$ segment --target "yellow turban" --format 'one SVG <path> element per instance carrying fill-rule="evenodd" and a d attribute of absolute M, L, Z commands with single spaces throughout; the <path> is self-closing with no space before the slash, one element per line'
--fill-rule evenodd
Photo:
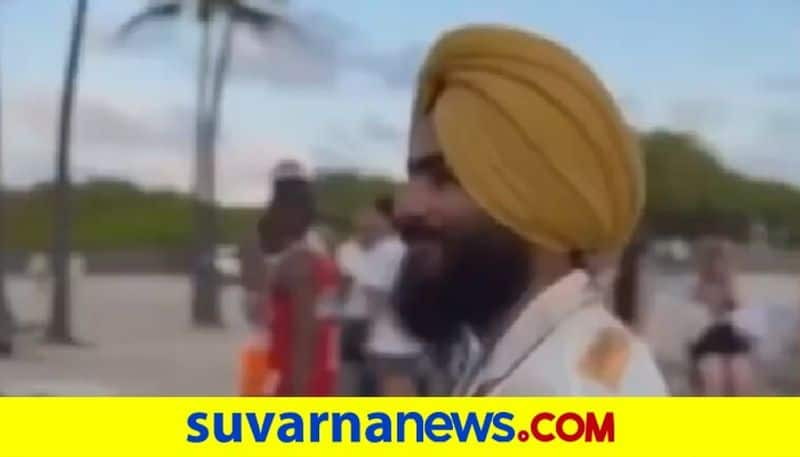
<path fill-rule="evenodd" d="M 625 244 L 638 220 L 644 201 L 643 167 L 637 143 L 608 92 L 589 68 L 565 48 L 540 36 L 508 28 L 471 26 L 446 33 L 432 48 L 420 75 L 415 112 L 429 113 L 446 161 L 468 194 L 495 219 L 532 243 L 560 252 L 575 250 L 595 252 L 615 249 Z"/>

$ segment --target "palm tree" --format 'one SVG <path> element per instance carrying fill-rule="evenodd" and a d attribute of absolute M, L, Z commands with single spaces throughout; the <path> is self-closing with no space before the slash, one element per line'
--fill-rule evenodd
<path fill-rule="evenodd" d="M 237 24 L 246 24 L 262 33 L 281 27 L 297 35 L 297 30 L 292 24 L 279 14 L 249 6 L 240 0 L 174 0 L 154 3 L 147 9 L 131 18 L 119 30 L 118 39 L 124 39 L 142 24 L 154 20 L 176 18 L 183 14 L 188 14 L 199 23 L 201 30 L 197 76 L 197 97 L 195 143 L 195 174 L 194 178 L 196 247 L 194 261 L 192 311 L 192 321 L 198 325 L 212 326 L 221 324 L 218 302 L 219 294 L 219 278 L 214 265 L 217 234 L 217 222 L 215 204 L 215 167 L 217 134 L 224 88 L 230 62 L 233 37 L 233 27 Z M 217 54 L 212 57 L 211 28 L 216 20 L 222 20 L 222 41 Z"/>
<path fill-rule="evenodd" d="M 71 334 L 70 317 L 70 289 L 69 260 L 71 249 L 71 228 L 72 220 L 70 170 L 70 139 L 74 98 L 77 87 L 77 82 L 88 0 L 77 0 L 66 68 L 60 111 L 59 132 L 57 148 L 57 162 L 55 194 L 55 214 L 53 259 L 54 287 L 51 319 L 47 331 L 48 341 L 69 344 L 74 342 Z"/>
<path fill-rule="evenodd" d="M 14 326 L 13 316 L 11 313 L 9 304 L 6 299 L 5 286 L 4 229 L 5 222 L 4 215 L 4 196 L 2 178 L 2 78 L 0 78 L 0 357 L 11 355 L 12 349 Z M 0 62 L 0 72 L 3 66 Z"/>

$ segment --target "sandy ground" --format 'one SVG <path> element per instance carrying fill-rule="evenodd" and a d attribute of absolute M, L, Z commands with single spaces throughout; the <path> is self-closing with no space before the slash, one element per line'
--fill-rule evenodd
<path fill-rule="evenodd" d="M 74 316 L 74 333 L 87 346 L 61 347 L 44 344 L 35 326 L 46 321 L 48 310 L 46 296 L 38 292 L 32 281 L 14 276 L 9 281 L 9 295 L 17 318 L 24 325 L 35 325 L 17 338 L 18 351 L 12 360 L 0 360 L 0 394 L 11 395 L 49 394 L 84 395 L 235 395 L 237 350 L 247 336 L 247 327 L 242 316 L 239 288 L 228 286 L 223 295 L 224 328 L 209 330 L 193 329 L 189 324 L 189 282 L 184 276 L 90 276 L 77 283 Z M 797 349 L 800 293 L 796 279 L 785 275 L 750 275 L 739 281 L 745 298 L 768 331 L 756 351 L 761 395 L 800 394 L 800 353 Z M 687 394 L 684 346 L 703 325 L 703 314 L 683 298 L 691 278 L 683 276 L 653 278 L 644 336 L 652 345 L 674 394 Z"/>

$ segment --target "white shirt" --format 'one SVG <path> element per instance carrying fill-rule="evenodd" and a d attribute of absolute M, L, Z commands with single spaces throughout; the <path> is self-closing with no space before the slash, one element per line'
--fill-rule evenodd
<path fill-rule="evenodd" d="M 368 319 L 368 308 L 366 298 L 363 287 L 357 280 L 362 264 L 364 260 L 365 252 L 355 240 L 348 240 L 339 247 L 336 258 L 338 266 L 344 276 L 348 276 L 353 279 L 350 290 L 343 304 L 342 317 L 349 319 Z"/>
<path fill-rule="evenodd" d="M 400 268 L 405 252 L 405 247 L 400 239 L 395 236 L 388 236 L 376 242 L 365 251 L 360 270 L 357 279 L 363 286 L 373 288 L 383 292 L 390 292 L 394 286 L 395 280 Z"/>
<path fill-rule="evenodd" d="M 393 288 L 402 263 L 406 248 L 398 237 L 392 236 L 378 242 L 367 251 L 363 259 L 361 271 L 358 277 L 358 281 L 362 286 L 374 289 L 389 295 Z M 377 309 L 371 310 L 372 323 L 367 343 L 367 351 L 377 355 L 400 356 L 413 356 L 419 354 L 422 348 L 421 343 L 402 328 L 391 305 Z"/>
<path fill-rule="evenodd" d="M 533 299 L 499 339 L 490 354 L 476 363 L 473 357 L 472 370 L 467 370 L 454 390 L 454 395 L 522 396 L 667 396 L 667 388 L 648 348 L 609 312 L 590 285 L 589 277 L 581 271 L 575 271 L 560 280 Z"/>
<path fill-rule="evenodd" d="M 311 227 L 303 237 L 290 243 L 280 251 L 265 256 L 265 260 L 267 264 L 273 267 L 281 262 L 293 252 L 299 249 L 307 249 L 315 253 L 322 255 L 328 255 L 329 253 L 324 240 L 320 235 L 315 228 Z"/>

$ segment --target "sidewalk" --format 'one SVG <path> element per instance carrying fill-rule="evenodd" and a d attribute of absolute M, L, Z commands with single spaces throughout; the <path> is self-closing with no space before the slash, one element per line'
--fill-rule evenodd
<path fill-rule="evenodd" d="M 235 393 L 237 351 L 246 334 L 246 326 L 241 313 L 238 289 L 234 287 L 225 289 L 222 308 L 226 326 L 221 329 L 193 329 L 189 324 L 189 306 L 190 292 L 188 278 L 181 276 L 93 276 L 84 279 L 78 286 L 73 319 L 75 336 L 88 346 L 64 347 L 43 344 L 40 332 L 25 332 L 18 338 L 16 355 L 10 360 L 0 360 L 0 394 L 136 395 L 229 395 Z M 22 278 L 10 278 L 9 293 L 18 320 L 23 323 L 45 322 L 49 313 L 47 304 L 36 294 L 32 283 Z"/>
<path fill-rule="evenodd" d="M 237 356 L 240 345 L 247 337 L 247 327 L 242 314 L 239 288 L 230 286 L 224 290 L 222 310 L 226 326 L 221 329 L 193 329 L 189 323 L 190 283 L 186 276 L 89 276 L 77 285 L 74 306 L 74 335 L 88 347 L 60 347 L 43 344 L 39 331 L 25 331 L 17 340 L 17 352 L 12 360 L 0 359 L 0 394 L 127 395 L 231 395 L 236 393 Z M 685 288 L 685 280 L 659 276 L 651 324 L 644 335 L 656 354 L 673 395 L 686 395 L 688 387 L 684 348 L 686 339 L 700 324 L 696 310 L 681 301 L 679 292 Z M 786 334 L 792 327 L 781 329 L 772 322 L 768 340 L 759 345 L 758 374 L 762 381 L 761 395 L 800 395 L 800 350 L 789 347 Z M 12 276 L 8 282 L 8 293 L 17 319 L 21 324 L 44 323 L 49 315 L 49 305 L 28 280 Z M 792 285 L 776 277 L 760 277 L 744 281 L 745 287 L 751 289 L 753 303 L 781 303 L 794 298 Z M 792 324 L 799 314 L 796 309 L 778 305 L 774 321 Z"/>
<path fill-rule="evenodd" d="M 752 316 L 762 316 L 765 327 L 762 338 L 755 342 L 753 354 L 758 395 L 800 395 L 800 348 L 796 347 L 800 339 L 800 312 L 794 275 L 770 274 L 750 274 L 741 276 L 739 281 L 742 304 L 747 307 L 757 307 Z M 651 347 L 673 395 L 689 395 L 687 348 L 689 343 L 703 331 L 708 319 L 705 312 L 687 299 L 692 277 L 684 275 L 654 276 L 653 288 L 655 292 L 650 298 L 650 313 L 643 337 Z"/>

